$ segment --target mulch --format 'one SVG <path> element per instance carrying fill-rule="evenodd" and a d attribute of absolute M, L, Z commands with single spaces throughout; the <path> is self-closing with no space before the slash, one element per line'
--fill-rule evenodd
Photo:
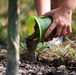
<path fill-rule="evenodd" d="M 32 63 L 27 62 L 24 58 L 24 54 L 23 53 L 20 57 L 19 66 L 19 75 L 76 75 L 76 65 L 75 67 L 76 63 L 73 63 L 72 66 L 73 66 L 72 68 L 70 63 L 69 65 L 68 62 L 66 66 L 66 64 L 63 64 L 67 62 L 67 59 L 64 63 L 59 63 L 62 62 L 60 59 L 55 60 L 51 62 L 47 62 L 49 61 L 42 59 L 44 60 L 38 60 L 38 62 L 30 62 Z M 7 50 L 4 49 L 0 50 L 0 75 L 7 75 L 5 74 L 6 70 L 6 67 L 7 63 L 6 65 L 7 59 L 6 60 L 7 55 L 6 51 Z M 68 44 L 66 42 L 65 41 L 64 45 Z"/>
<path fill-rule="evenodd" d="M 58 65 L 56 67 L 56 62 L 54 66 L 52 63 L 54 62 L 47 63 L 47 60 L 46 62 L 42 61 L 34 62 L 35 63 L 30 62 L 32 63 L 27 62 L 21 58 L 19 64 L 19 75 L 76 75 L 76 70 L 72 68 L 67 68 L 64 64 Z M 6 55 L 4 54 L 0 54 L 0 75 L 5 75 L 6 69 L 6 60 L 7 62 Z"/>

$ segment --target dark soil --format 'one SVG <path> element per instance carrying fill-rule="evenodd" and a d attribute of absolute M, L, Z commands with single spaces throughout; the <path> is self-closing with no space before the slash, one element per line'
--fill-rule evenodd
<path fill-rule="evenodd" d="M 24 58 L 24 54 L 21 54 L 21 58 L 19 64 L 19 75 L 76 75 L 76 69 L 68 67 L 70 68 L 68 68 L 64 65 L 66 64 L 61 64 L 57 63 L 61 60 L 59 59 L 60 60 L 55 60 L 51 62 L 46 61 L 42 60 L 44 61 L 39 61 L 34 63 L 30 63 L 26 62 Z M 0 75 L 5 75 L 6 65 L 6 60 L 7 62 L 6 55 L 5 53 L 4 53 L 0 53 Z M 75 63 L 74 67 L 76 65 Z"/>
<path fill-rule="evenodd" d="M 26 38 L 25 38 L 28 51 L 29 50 L 35 50 L 37 45 L 39 41 L 39 35 L 40 37 L 39 30 L 37 23 L 36 23 L 34 27 L 34 31 L 35 29 L 34 33 Z"/>
<path fill-rule="evenodd" d="M 35 31 L 32 35 L 27 37 L 26 39 L 25 37 L 27 49 L 26 53 L 26 57 L 25 57 L 27 61 L 33 62 L 34 61 L 35 53 L 36 48 L 39 41 L 39 29 L 37 23 L 34 27 Z"/>

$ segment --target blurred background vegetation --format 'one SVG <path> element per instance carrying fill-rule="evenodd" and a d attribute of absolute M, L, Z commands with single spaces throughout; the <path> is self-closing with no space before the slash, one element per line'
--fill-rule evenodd
<path fill-rule="evenodd" d="M 33 16 L 37 16 L 37 12 L 36 12 L 35 6 L 33 0 L 20 0 L 19 6 L 20 6 L 20 12 L 22 12 L 22 11 L 25 8 L 25 11 L 24 12 L 20 14 L 20 37 L 21 37 L 21 40 L 20 41 L 23 42 L 25 37 L 26 37 L 26 34 L 27 34 L 27 27 L 26 27 L 26 22 L 29 16 L 33 15 Z M 7 26 L 8 26 L 8 0 L 0 0 L 0 45 L 6 45 L 6 42 L 7 42 Z M 76 37 L 74 37 L 76 35 L 76 10 L 74 12 L 72 17 L 72 28 L 73 28 L 73 31 L 72 34 L 69 36 L 71 39 L 75 39 Z M 22 42 L 21 45 L 22 45 Z M 31 1 L 31 2 L 30 1 Z M 30 2 L 30 3 L 29 2 Z"/>
<path fill-rule="evenodd" d="M 36 10 L 35 10 L 34 2 L 32 0 L 20 0 L 19 7 L 20 7 L 20 12 L 22 12 L 20 15 L 20 36 L 23 39 L 25 37 L 27 31 L 26 31 L 26 22 L 28 17 L 31 15 L 37 15 Z M 8 26 L 8 0 L 0 0 L 0 45 L 6 45 L 6 42 L 7 42 L 7 26 Z M 25 10 L 25 11 L 24 11 Z M 22 11 L 23 11 L 23 12 Z"/>

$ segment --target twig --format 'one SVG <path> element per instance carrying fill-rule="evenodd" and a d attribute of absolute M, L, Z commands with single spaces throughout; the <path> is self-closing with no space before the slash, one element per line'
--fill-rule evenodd
<path fill-rule="evenodd" d="M 28 4 L 21 10 L 20 14 L 21 14 L 26 11 L 27 7 L 32 3 L 32 0 L 30 0 Z"/>
<path fill-rule="evenodd" d="M 75 45 L 76 48 L 76 45 L 73 41 L 66 37 L 65 37 L 68 41 L 74 45 Z"/>

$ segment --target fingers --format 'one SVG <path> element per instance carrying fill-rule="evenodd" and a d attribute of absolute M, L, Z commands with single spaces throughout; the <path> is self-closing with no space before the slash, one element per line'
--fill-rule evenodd
<path fill-rule="evenodd" d="M 53 39 L 53 37 L 49 38 L 48 38 L 43 41 L 47 42 Z"/>
<path fill-rule="evenodd" d="M 61 24 L 56 20 L 57 21 L 53 21 L 52 25 L 49 27 L 45 35 L 45 38 L 47 38 L 56 27 L 56 34 L 54 36 L 55 38 L 58 37 L 66 35 L 68 35 L 72 32 L 71 25 L 65 24 L 66 25 L 62 24 Z M 46 40 L 51 40 L 51 38 L 50 38 Z M 56 25 L 59 24 L 61 25 Z"/>
<path fill-rule="evenodd" d="M 72 32 L 72 28 L 71 25 L 70 25 L 67 30 L 70 34 Z"/>
<path fill-rule="evenodd" d="M 68 34 L 72 33 L 72 31 L 71 24 L 67 29 L 68 33 L 67 31 L 66 35 L 70 35 Z"/>
<path fill-rule="evenodd" d="M 55 36 L 54 35 L 55 38 L 61 35 L 62 27 L 63 26 L 57 26 L 57 30 Z"/>
<path fill-rule="evenodd" d="M 45 40 L 45 42 L 52 40 L 54 38 L 62 36 L 69 35 L 72 32 L 71 26 L 68 26 L 68 27 L 64 25 L 64 27 L 57 26 L 57 30 L 56 33 L 54 37 L 49 37 Z M 49 31 L 49 34 L 52 34 L 50 33 L 50 29 L 49 28 L 46 34 L 48 34 L 48 31 Z M 49 36 L 47 35 L 47 36 Z M 52 24 L 53 25 L 53 24 Z M 52 30 L 51 30 L 52 31 Z"/>
<path fill-rule="evenodd" d="M 55 28 L 57 26 L 57 22 L 59 21 L 55 20 L 53 22 L 48 29 L 45 35 L 45 37 L 46 39 Z"/>

